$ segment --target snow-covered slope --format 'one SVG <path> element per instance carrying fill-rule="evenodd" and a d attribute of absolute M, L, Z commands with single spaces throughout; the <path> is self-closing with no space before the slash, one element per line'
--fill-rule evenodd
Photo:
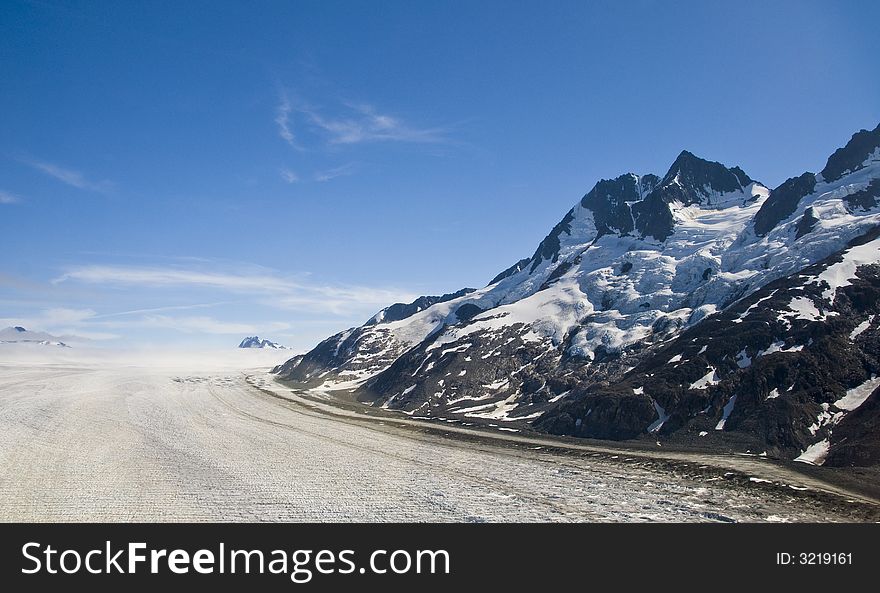
<path fill-rule="evenodd" d="M 530 420 L 562 404 L 585 386 L 616 381 L 638 363 L 688 329 L 778 279 L 787 277 L 836 253 L 880 223 L 880 127 L 857 133 L 847 145 L 833 154 L 820 174 L 805 173 L 770 191 L 738 168 L 704 160 L 684 150 L 663 177 L 629 174 L 597 183 L 556 225 L 531 256 L 508 268 L 482 289 L 452 295 L 425 308 L 411 307 L 389 322 L 380 313 L 366 325 L 333 336 L 306 355 L 292 359 L 277 369 L 283 378 L 331 387 L 359 387 L 362 400 L 412 414 L 502 421 Z M 656 416 L 655 401 L 645 394 L 638 404 Z M 610 429 L 605 437 L 621 433 Z"/>
<path fill-rule="evenodd" d="M 672 439 L 717 442 L 724 432 L 737 432 L 742 448 L 814 464 L 861 465 L 880 463 L 880 434 L 875 430 L 880 399 L 880 227 L 875 227 L 829 258 L 770 284 L 690 329 L 644 358 L 641 363 L 612 385 L 578 385 L 569 400 L 538 419 L 538 427 L 551 433 L 627 438 L 649 431 Z"/>

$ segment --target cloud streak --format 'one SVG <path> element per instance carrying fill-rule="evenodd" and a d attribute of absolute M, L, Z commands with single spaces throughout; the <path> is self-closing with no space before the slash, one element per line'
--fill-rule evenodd
<path fill-rule="evenodd" d="M 275 322 L 258 327 L 250 324 L 224 321 L 205 316 L 188 316 L 176 317 L 161 315 L 147 315 L 136 321 L 125 323 L 129 326 L 136 325 L 140 327 L 166 329 L 172 329 L 186 333 L 199 333 L 221 335 L 255 334 L 262 330 L 275 331 L 289 329 L 289 324 Z"/>
<path fill-rule="evenodd" d="M 262 305 L 284 310 L 328 313 L 336 315 L 350 315 L 354 312 L 370 312 L 395 302 L 412 300 L 416 295 L 394 289 L 359 286 L 319 284 L 293 280 L 265 271 L 258 273 L 219 272 L 179 268 L 106 265 L 91 265 L 69 268 L 52 283 L 76 282 L 101 285 L 160 289 L 178 287 L 200 288 L 246 295 L 256 299 Z"/>
<path fill-rule="evenodd" d="M 278 128 L 279 136 L 290 145 L 295 147 L 295 139 L 291 128 L 290 117 L 292 107 L 288 96 L 283 94 L 280 102 L 276 109 L 275 122 Z"/>
<path fill-rule="evenodd" d="M 83 190 L 105 193 L 111 190 L 113 186 L 112 182 L 105 180 L 97 182 L 92 181 L 86 178 L 83 173 L 48 162 L 36 160 L 23 160 L 22 162 L 35 169 L 63 183 L 75 188 Z"/>
<path fill-rule="evenodd" d="M 355 173 L 356 167 L 355 163 L 349 163 L 347 164 L 315 173 L 315 180 L 319 182 L 326 182 L 339 177 L 349 176 Z"/>
<path fill-rule="evenodd" d="M 151 313 L 157 313 L 173 311 L 199 309 L 219 306 L 228 303 L 222 302 L 214 303 L 202 303 L 187 305 L 181 305 L 158 307 L 137 309 L 97 315 L 93 318 L 98 319 L 103 319 L 107 318 L 120 317 Z"/>
<path fill-rule="evenodd" d="M 22 200 L 18 196 L 2 190 L 0 190 L 0 204 L 12 204 L 20 202 Z"/>
<path fill-rule="evenodd" d="M 123 337 L 119 334 L 101 330 L 160 329 L 171 329 L 184 333 L 200 333 L 217 335 L 254 334 L 260 331 L 282 331 L 290 328 L 290 324 L 283 322 L 269 322 L 258 325 L 221 320 L 208 316 L 173 316 L 161 314 L 150 310 L 125 312 L 120 314 L 98 315 L 91 309 L 80 310 L 76 309 L 55 308 L 44 310 L 36 315 L 24 318 L 14 318 L 0 319 L 0 326 L 13 325 L 22 325 L 29 329 L 39 331 L 50 331 L 65 340 L 111 340 Z M 117 319 L 106 319 L 121 315 L 133 315 L 137 314 L 135 318 Z M 175 309 L 168 307 L 153 310 L 158 311 Z"/>
<path fill-rule="evenodd" d="M 347 114 L 337 117 L 326 116 L 314 109 L 304 108 L 298 109 L 313 127 L 322 133 L 330 144 L 346 145 L 373 142 L 434 143 L 448 143 L 448 130 L 442 127 L 426 128 L 414 127 L 393 116 L 382 113 L 370 105 L 346 104 Z"/>
<path fill-rule="evenodd" d="M 300 179 L 296 173 L 291 170 L 286 168 L 282 168 L 279 172 L 280 176 L 286 183 L 291 184 L 297 183 Z"/>

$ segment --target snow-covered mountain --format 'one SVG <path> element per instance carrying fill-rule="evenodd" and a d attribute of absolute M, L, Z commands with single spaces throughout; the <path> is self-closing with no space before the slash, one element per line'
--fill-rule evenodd
<path fill-rule="evenodd" d="M 0 330 L 0 343 L 27 343 L 56 346 L 65 347 L 70 347 L 57 337 L 45 332 L 30 331 L 20 326 L 12 326 Z"/>
<path fill-rule="evenodd" d="M 248 336 L 241 341 L 238 347 L 241 348 L 260 348 L 283 349 L 289 349 L 288 347 L 266 339 L 260 339 L 259 336 Z"/>
<path fill-rule="evenodd" d="M 707 419 L 723 433 L 737 429 L 755 431 L 752 446 L 765 446 L 779 456 L 796 457 L 809 445 L 809 426 L 772 430 L 738 422 L 747 409 L 739 395 L 733 404 L 726 382 L 744 373 L 734 354 L 706 361 L 700 377 L 690 377 L 676 362 L 657 359 L 694 332 L 708 331 L 745 304 L 769 316 L 775 298 L 752 302 L 757 292 L 778 280 L 794 291 L 808 279 L 822 289 L 810 309 L 805 301 L 795 301 L 794 307 L 830 312 L 792 323 L 792 334 L 763 335 L 759 341 L 748 323 L 733 323 L 714 339 L 740 345 L 752 359 L 760 347 L 767 361 L 797 346 L 807 353 L 821 342 L 801 343 L 800 324 L 863 323 L 877 302 L 846 308 L 859 278 L 873 286 L 869 271 L 878 258 L 871 247 L 852 248 L 851 241 L 866 239 L 880 224 L 880 126 L 871 131 L 862 130 L 831 156 L 820 174 L 804 173 L 770 190 L 741 171 L 682 152 L 663 176 L 627 174 L 597 183 L 555 226 L 534 252 L 495 277 L 487 287 L 424 300 L 425 306 L 395 305 L 398 316 L 378 314 L 363 326 L 342 332 L 275 369 L 282 378 L 326 389 L 357 388 L 360 400 L 413 415 L 490 422 L 532 423 L 535 428 L 563 434 L 611 438 L 676 434 Z M 863 336 L 864 374 L 855 371 L 833 391 L 865 379 L 864 373 L 880 373 L 871 323 Z M 638 374 L 655 367 L 668 370 L 672 383 L 679 377 L 673 396 Z M 818 399 L 806 394 L 797 408 L 813 416 Z M 783 337 L 792 344 L 769 351 Z M 797 423 L 794 411 L 779 421 Z M 809 266 L 825 265 L 833 274 Z"/>

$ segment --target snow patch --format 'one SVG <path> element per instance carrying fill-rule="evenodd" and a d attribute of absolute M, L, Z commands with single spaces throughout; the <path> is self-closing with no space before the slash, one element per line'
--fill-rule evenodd
<path fill-rule="evenodd" d="M 811 445 L 798 456 L 794 461 L 815 465 L 822 465 L 824 462 L 830 450 L 830 443 L 828 439 L 824 439 L 812 445 Z"/>
<path fill-rule="evenodd" d="M 739 368 L 747 368 L 751 366 L 752 360 L 749 356 L 746 349 L 744 347 L 737 355 L 735 361 Z"/>
<path fill-rule="evenodd" d="M 657 432 L 670 417 L 666 412 L 662 406 L 660 406 L 652 397 L 652 402 L 655 409 L 658 415 L 658 419 L 648 426 L 647 431 L 650 433 Z"/>
<path fill-rule="evenodd" d="M 718 423 L 715 428 L 715 430 L 723 430 L 726 423 L 734 407 L 737 398 L 737 394 L 734 394 L 728 401 L 723 408 L 723 412 L 721 420 Z"/>
<path fill-rule="evenodd" d="M 803 349 L 803 345 L 793 346 L 789 348 L 785 348 L 785 342 L 781 341 L 777 341 L 772 344 L 765 350 L 758 351 L 757 357 L 769 355 L 777 352 L 781 352 L 785 353 L 790 352 L 798 352 Z"/>
<path fill-rule="evenodd" d="M 707 389 L 709 386 L 717 384 L 720 380 L 714 367 L 709 367 L 709 372 L 701 378 L 690 385 L 689 389 L 695 389 L 700 390 Z"/>
<path fill-rule="evenodd" d="M 861 323 L 851 332 L 849 336 L 850 340 L 855 340 L 855 338 L 868 329 L 871 325 L 874 319 L 875 315 L 870 315 L 866 320 Z"/>
<path fill-rule="evenodd" d="M 787 307 L 796 314 L 791 318 L 796 319 L 801 319 L 809 321 L 816 321 L 821 320 L 824 316 L 815 305 L 812 300 L 807 297 L 794 297 Z"/>
<path fill-rule="evenodd" d="M 844 253 L 842 261 L 831 265 L 818 276 L 814 283 L 825 282 L 830 287 L 823 291 L 822 296 L 833 304 L 837 289 L 851 285 L 851 280 L 856 277 L 856 271 L 859 266 L 874 263 L 880 260 L 880 239 L 876 239 L 865 244 L 851 248 Z"/>
<path fill-rule="evenodd" d="M 880 385 L 880 377 L 871 376 L 873 377 L 860 385 L 847 391 L 845 396 L 834 402 L 834 406 L 842 410 L 852 411 L 862 405 L 867 399 Z"/>

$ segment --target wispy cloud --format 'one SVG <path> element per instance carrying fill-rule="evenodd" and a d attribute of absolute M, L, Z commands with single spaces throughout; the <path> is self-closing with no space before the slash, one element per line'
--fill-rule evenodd
<path fill-rule="evenodd" d="M 111 318 L 145 314 L 150 313 L 159 313 L 173 311 L 198 309 L 215 307 L 229 303 L 225 302 L 215 302 L 213 303 L 202 303 L 187 305 L 180 305 L 159 307 L 136 309 L 111 313 L 96 315 L 95 319 Z"/>
<path fill-rule="evenodd" d="M 43 173 L 75 188 L 103 193 L 110 191 L 113 187 L 112 181 L 104 180 L 96 182 L 88 179 L 81 172 L 44 161 L 24 159 L 22 162 Z"/>
<path fill-rule="evenodd" d="M 20 202 L 21 200 L 19 197 L 11 193 L 1 190 L 0 191 L 0 204 L 12 204 Z"/>
<path fill-rule="evenodd" d="M 235 291 L 261 291 L 276 292 L 289 290 L 292 285 L 286 280 L 270 275 L 220 273 L 178 268 L 91 265 L 71 268 L 52 282 L 56 284 L 70 280 L 96 284 L 162 287 L 167 286 L 198 286 Z"/>
<path fill-rule="evenodd" d="M 315 180 L 319 182 L 326 182 L 336 178 L 352 175 L 356 169 L 356 165 L 352 162 L 347 164 L 315 173 Z"/>
<path fill-rule="evenodd" d="M 290 279 L 265 270 L 257 272 L 221 272 L 171 267 L 152 267 L 105 265 L 91 265 L 70 268 L 52 282 L 56 284 L 73 281 L 92 284 L 151 288 L 190 287 L 224 291 L 249 296 L 265 306 L 292 311 L 322 312 L 337 315 L 350 315 L 354 312 L 366 313 L 395 302 L 412 300 L 416 295 L 391 288 L 322 284 Z"/>
<path fill-rule="evenodd" d="M 94 310 L 90 309 L 56 308 L 48 308 L 36 315 L 32 315 L 20 318 L 4 318 L 0 319 L 0 325 L 11 325 L 13 324 L 22 325 L 28 329 L 44 330 L 53 328 L 63 324 L 76 324 L 91 318 L 96 314 Z"/>
<path fill-rule="evenodd" d="M 288 96 L 284 92 L 276 109 L 275 123 L 277 124 L 279 136 L 291 146 L 295 146 L 295 139 L 291 128 L 290 117 L 292 107 Z"/>
<path fill-rule="evenodd" d="M 287 168 L 282 168 L 279 172 L 282 179 L 286 182 L 290 184 L 296 183 L 300 180 L 299 176 L 293 171 Z"/>
<path fill-rule="evenodd" d="M 46 326 L 55 326 L 61 324 L 73 324 L 82 322 L 95 316 L 96 312 L 91 309 L 84 309 L 62 308 L 51 308 L 44 311 L 41 320 Z"/>
<path fill-rule="evenodd" d="M 448 142 L 448 130 L 441 127 L 426 128 L 414 126 L 404 122 L 396 117 L 380 112 L 372 106 L 361 104 L 345 104 L 346 113 L 340 116 L 327 116 L 314 109 L 305 107 L 298 109 L 307 119 L 310 124 L 325 135 L 330 144 L 355 144 L 369 142 L 441 143 Z"/>

